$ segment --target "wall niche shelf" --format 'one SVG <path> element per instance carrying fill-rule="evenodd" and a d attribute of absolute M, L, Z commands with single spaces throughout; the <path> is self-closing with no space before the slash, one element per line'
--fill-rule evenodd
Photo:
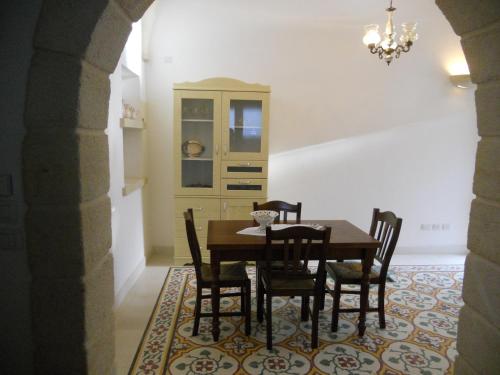
<path fill-rule="evenodd" d="M 124 177 L 122 191 L 123 196 L 129 195 L 135 191 L 143 188 L 147 181 L 146 162 L 145 158 L 146 142 L 146 120 L 144 116 L 146 113 L 146 104 L 142 101 L 141 94 L 141 77 L 123 63 L 122 66 L 121 82 L 122 88 L 122 116 L 120 119 L 120 126 L 122 130 L 123 146 L 123 159 Z"/>
<path fill-rule="evenodd" d="M 120 121 L 120 126 L 121 128 L 136 129 L 142 130 L 145 128 L 145 124 L 143 120 L 141 119 L 121 118 Z"/>
<path fill-rule="evenodd" d="M 130 194 L 136 190 L 141 189 L 147 182 L 147 178 L 126 178 L 125 181 L 125 185 L 122 189 L 122 196 L 126 196 Z"/>

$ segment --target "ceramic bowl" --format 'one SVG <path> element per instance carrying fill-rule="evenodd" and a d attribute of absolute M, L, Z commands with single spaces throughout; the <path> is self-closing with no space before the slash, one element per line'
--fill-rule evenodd
<path fill-rule="evenodd" d="M 204 152 L 205 148 L 199 141 L 195 140 L 187 140 L 189 141 L 185 141 L 182 145 L 182 151 L 184 155 L 191 158 L 195 158 L 200 156 Z"/>
<path fill-rule="evenodd" d="M 272 223 L 277 216 L 279 216 L 279 213 L 275 211 L 267 210 L 261 210 L 257 211 L 254 211 L 249 214 L 260 224 L 259 229 L 263 230 Z"/>

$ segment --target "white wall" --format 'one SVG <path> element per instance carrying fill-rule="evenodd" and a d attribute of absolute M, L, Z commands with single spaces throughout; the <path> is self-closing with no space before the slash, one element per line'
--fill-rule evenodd
<path fill-rule="evenodd" d="M 150 161 L 152 243 L 158 247 L 173 246 L 172 86 L 174 82 L 194 81 L 217 76 L 225 76 L 272 85 L 271 108 L 269 197 L 303 201 L 305 217 L 344 217 L 366 229 L 373 206 L 396 211 L 405 219 L 400 245 L 409 248 L 465 246 L 469 205 L 472 195 L 472 178 L 476 137 L 473 92 L 456 89 L 449 84 L 446 68 L 463 57 L 459 41 L 433 1 L 398 1 L 395 22 L 418 20 L 420 37 L 410 53 L 404 54 L 389 67 L 368 52 L 361 42 L 364 24 L 385 22 L 385 3 L 373 0 L 341 2 L 318 0 L 237 1 L 158 0 L 146 74 L 149 109 Z M 420 224 L 449 224 L 449 231 L 420 231 Z M 297 165 L 301 166 L 298 182 L 293 179 Z"/>
<path fill-rule="evenodd" d="M 269 189 L 269 197 L 291 201 L 303 201 L 303 218 L 331 218 L 346 219 L 365 229 L 369 229 L 372 207 L 392 210 L 404 219 L 404 226 L 398 244 L 399 252 L 463 252 L 465 248 L 471 192 L 473 165 L 469 154 L 474 152 L 474 144 L 469 141 L 475 137 L 475 130 L 470 128 L 469 123 L 474 122 L 474 118 L 466 113 L 453 115 L 430 122 L 407 124 L 390 129 L 285 152 L 271 156 L 269 173 L 272 177 Z M 421 224 L 439 224 L 438 230 L 421 230 Z M 442 230 L 444 225 L 449 225 L 449 230 Z M 462 120 L 461 115 L 465 115 L 468 122 Z"/>
<path fill-rule="evenodd" d="M 122 114 L 122 98 L 128 88 L 122 81 L 122 64 L 125 64 L 141 75 L 140 54 L 138 63 L 135 55 L 131 57 L 130 48 L 140 51 L 140 42 L 138 46 L 133 43 L 128 43 L 114 73 L 110 76 L 111 88 L 107 134 L 108 134 L 110 162 L 110 195 L 112 207 L 112 251 L 114 259 L 115 304 L 118 305 L 139 276 L 145 264 L 145 258 L 142 191 L 138 190 L 126 196 L 122 196 L 122 189 L 125 185 L 124 172 L 124 132 L 129 130 L 123 130 L 120 126 L 120 118 Z M 128 40 L 135 42 L 140 39 L 135 34 L 141 29 L 135 28 Z"/>

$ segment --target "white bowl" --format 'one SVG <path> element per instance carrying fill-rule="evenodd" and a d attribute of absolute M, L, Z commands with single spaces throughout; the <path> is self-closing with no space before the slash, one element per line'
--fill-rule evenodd
<path fill-rule="evenodd" d="M 257 211 L 254 211 L 249 214 L 260 224 L 259 229 L 264 231 L 266 227 L 270 225 L 279 214 L 278 212 L 270 210 L 261 210 Z"/>

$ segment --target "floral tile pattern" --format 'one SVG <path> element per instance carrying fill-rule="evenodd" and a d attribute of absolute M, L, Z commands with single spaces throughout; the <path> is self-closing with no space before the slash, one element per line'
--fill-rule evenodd
<path fill-rule="evenodd" d="M 201 318 L 198 337 L 191 337 L 196 287 L 194 270 L 189 267 L 174 267 L 170 270 L 128 375 L 142 375 L 185 374 L 189 375 L 228 374 L 260 374 L 264 375 L 291 374 L 412 374 L 425 375 L 453 373 L 453 363 L 457 355 L 456 340 L 458 312 L 463 303 L 461 297 L 463 266 L 395 266 L 390 268 L 394 280 L 386 285 L 386 329 L 379 329 L 377 313 L 368 313 L 367 318 L 367 328 L 364 337 L 357 336 L 357 314 L 340 314 L 338 332 L 330 332 L 332 308 L 331 298 L 327 296 L 325 310 L 321 312 L 319 326 L 319 349 L 313 350 L 310 345 L 311 322 L 300 322 L 300 299 L 273 297 L 273 351 L 266 350 L 265 320 L 261 325 L 255 319 L 255 295 L 252 296 L 252 330 L 250 336 L 244 336 L 244 320 L 239 317 L 221 317 L 221 339 L 214 343 L 211 336 L 211 319 Z M 226 311 L 239 310 L 240 304 L 239 297 L 221 300 L 221 309 Z M 347 295 L 342 297 L 341 303 L 344 308 L 358 305 L 359 298 Z M 375 304 L 377 288 L 371 288 L 370 302 Z M 210 300 L 205 300 L 202 310 L 210 311 Z M 250 277 L 255 278 L 255 268 L 248 267 Z"/>

